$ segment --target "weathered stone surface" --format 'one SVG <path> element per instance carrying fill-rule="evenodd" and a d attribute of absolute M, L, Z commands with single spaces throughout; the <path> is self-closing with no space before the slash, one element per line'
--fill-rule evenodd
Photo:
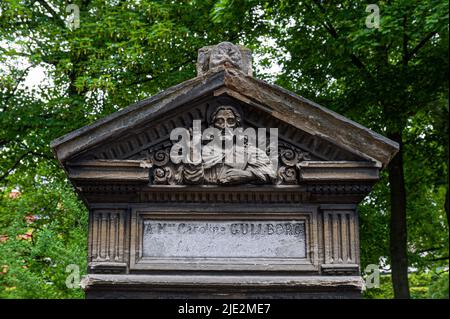
<path fill-rule="evenodd" d="M 130 271 L 201 271 L 205 272 L 224 271 L 254 272 L 259 271 L 282 272 L 319 272 L 320 260 L 317 235 L 318 223 L 317 213 L 314 206 L 300 208 L 272 205 L 263 208 L 251 205 L 218 205 L 206 203 L 202 204 L 186 204 L 170 207 L 156 204 L 134 209 L 131 215 L 131 233 L 139 235 L 132 237 L 131 246 L 136 248 L 130 252 Z"/>
<path fill-rule="evenodd" d="M 230 105 L 220 105 L 213 110 L 208 122 L 209 126 L 206 130 L 216 130 L 215 141 L 202 146 L 199 140 L 198 156 L 202 158 L 199 163 L 191 163 L 187 152 L 182 156 L 177 156 L 179 160 L 176 164 L 170 149 L 173 145 L 165 149 L 152 152 L 150 158 L 153 164 L 151 183 L 156 184 L 213 184 L 228 185 L 250 183 L 256 183 L 260 184 L 273 183 L 277 182 L 277 169 L 267 154 L 266 145 L 262 146 L 257 145 L 255 135 L 254 141 L 250 141 L 242 134 L 236 136 L 233 132 L 240 129 L 243 133 L 241 115 L 237 109 Z M 280 183 L 287 180 L 283 175 L 279 174 Z M 233 139 L 241 140 L 241 143 L 233 143 Z M 226 146 L 231 141 L 231 148 Z"/>
<path fill-rule="evenodd" d="M 252 59 L 250 50 L 242 46 L 235 45 L 229 42 L 223 42 L 216 45 L 204 47 L 198 50 L 197 76 L 200 76 L 211 70 L 220 66 L 232 67 L 240 70 L 247 75 L 252 76 Z"/>
<path fill-rule="evenodd" d="M 236 288 L 263 287 L 271 288 L 278 287 L 286 287 L 303 288 L 320 287 L 334 288 L 343 287 L 363 290 L 364 282 L 360 276 L 272 276 L 238 276 L 226 275 L 219 277 L 212 275 L 188 275 L 184 276 L 170 275 L 110 275 L 92 274 L 84 277 L 81 284 L 83 289 L 89 289 L 96 285 L 127 286 L 131 286 L 143 284 L 152 287 L 165 287 L 170 286 L 195 288 L 200 285 L 204 287 L 238 287 Z"/>
<path fill-rule="evenodd" d="M 196 222 L 185 220 L 146 220 L 144 224 L 143 257 L 211 257 L 216 258 L 251 257 L 306 258 L 306 241 L 304 221 L 235 221 L 217 221 L 211 220 Z"/>
<path fill-rule="evenodd" d="M 131 131 L 137 126 L 153 120 L 191 101 L 214 92 L 221 88 L 226 87 L 229 91 L 221 91 L 222 95 L 231 91 L 236 92 L 233 97 L 243 97 L 243 103 L 249 103 L 248 107 L 252 107 L 263 110 L 272 116 L 312 135 L 355 153 L 369 160 L 377 161 L 385 166 L 398 150 L 398 144 L 348 119 L 317 104 L 281 88 L 250 77 L 235 69 L 219 66 L 203 75 L 168 89 L 146 100 L 139 102 L 81 129 L 75 131 L 53 141 L 51 145 L 59 161 L 63 163 L 71 157 L 97 145 L 113 141 L 119 136 Z"/>
<path fill-rule="evenodd" d="M 227 275 L 216 276 L 212 275 L 179 276 L 161 275 L 91 275 L 83 277 L 82 286 L 87 292 L 87 298 L 195 298 L 273 298 L 334 299 L 359 298 L 364 285 L 361 277 L 357 276 L 257 276 L 239 275 L 235 276 Z"/>
<path fill-rule="evenodd" d="M 89 298 L 359 298 L 361 293 L 358 215 L 356 207 L 379 179 L 380 171 L 398 151 L 398 144 L 336 113 L 281 88 L 252 78 L 250 50 L 229 43 L 200 49 L 196 77 L 53 141 L 51 146 L 78 193 L 89 209 L 89 251 L 88 276 L 82 281 Z M 234 154 L 238 158 L 252 147 L 251 140 L 206 158 L 198 162 L 176 163 L 168 156 L 174 141 L 169 137 L 175 128 L 182 128 L 186 133 L 196 119 L 201 129 L 214 128 L 225 142 L 226 131 L 238 128 L 254 130 L 276 128 L 279 132 L 277 146 L 259 148 L 264 154 L 256 161 L 230 164 L 223 160 L 224 154 Z M 265 166 L 269 155 L 279 165 L 271 170 Z"/>

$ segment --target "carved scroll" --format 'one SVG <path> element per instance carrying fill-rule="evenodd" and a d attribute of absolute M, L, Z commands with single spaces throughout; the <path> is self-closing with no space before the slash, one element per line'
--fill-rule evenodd
<path fill-rule="evenodd" d="M 277 184 L 293 185 L 298 184 L 298 171 L 297 164 L 302 161 L 310 160 L 309 154 L 289 144 L 283 143 L 279 145 L 279 165 L 276 175 L 276 179 L 270 180 L 264 180 L 262 176 L 260 181 L 248 179 L 243 174 L 236 177 L 236 183 L 227 183 L 224 179 L 225 177 L 218 173 L 219 169 L 214 169 L 210 171 L 202 169 L 201 165 L 185 164 L 181 163 L 177 164 L 172 163 L 170 159 L 170 148 L 168 147 L 152 152 L 149 157 L 152 164 L 150 172 L 150 184 L 161 185 L 184 185 L 207 184 L 219 184 L 223 185 L 244 183 Z"/>
<path fill-rule="evenodd" d="M 279 143 L 278 154 L 279 152 L 279 163 L 280 165 L 277 172 L 277 184 L 298 184 L 298 177 L 297 164 L 302 161 L 311 159 L 309 153 L 303 151 L 293 146 L 286 143 Z"/>

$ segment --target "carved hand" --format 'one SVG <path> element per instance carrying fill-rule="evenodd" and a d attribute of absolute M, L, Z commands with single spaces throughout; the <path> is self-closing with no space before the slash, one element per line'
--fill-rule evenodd
<path fill-rule="evenodd" d="M 252 179 L 253 175 L 251 172 L 240 169 L 231 168 L 223 172 L 222 176 L 218 179 L 221 184 L 226 184 L 241 183 L 245 182 L 251 179 Z"/>

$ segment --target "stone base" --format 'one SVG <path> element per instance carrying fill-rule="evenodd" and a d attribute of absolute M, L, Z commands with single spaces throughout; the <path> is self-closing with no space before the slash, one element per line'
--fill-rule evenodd
<path fill-rule="evenodd" d="M 103 298 L 156 299 L 214 299 L 218 298 L 229 299 L 257 299 L 261 298 L 268 299 L 356 299 L 361 297 L 363 282 L 360 276 L 258 276 L 214 275 L 117 275 L 91 274 L 83 279 L 82 285 L 86 292 L 86 298 L 91 299 Z"/>

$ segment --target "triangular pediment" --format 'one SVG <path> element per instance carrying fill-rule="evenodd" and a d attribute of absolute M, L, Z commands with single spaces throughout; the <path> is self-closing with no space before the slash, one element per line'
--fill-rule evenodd
<path fill-rule="evenodd" d="M 100 145 L 87 150 L 71 158 L 69 166 L 77 163 L 118 161 L 137 161 L 150 169 L 150 183 L 166 185 L 189 184 L 217 184 L 220 178 L 216 168 L 206 169 L 208 165 L 204 162 L 203 167 L 199 166 L 189 174 L 185 165 L 180 164 L 176 165 L 170 155 L 171 150 L 178 141 L 171 139 L 171 131 L 182 129 L 189 134 L 189 143 L 195 138 L 193 131 L 195 120 L 198 124 L 197 134 L 214 127 L 213 118 L 220 108 L 229 108 L 233 110 L 231 114 L 239 119 L 239 126 L 243 131 L 255 133 L 254 142 L 263 134 L 265 139 L 264 146 L 259 146 L 264 152 L 259 155 L 265 156 L 275 151 L 270 149 L 271 134 L 276 127 L 276 169 L 268 168 L 268 156 L 264 165 L 264 158 L 252 168 L 246 164 L 234 166 L 239 167 L 242 176 L 244 170 L 252 171 L 254 178 L 247 182 L 254 182 L 284 184 L 298 184 L 298 164 L 306 162 L 335 162 L 339 161 L 352 162 L 372 162 L 371 160 L 336 145 L 330 141 L 314 135 L 272 116 L 266 109 L 246 103 L 224 92 L 218 96 L 207 96 L 202 99 L 188 103 L 168 113 L 161 114 L 158 118 L 124 131 L 121 136 L 110 138 Z M 247 142 L 247 147 L 242 148 L 255 154 L 256 148 L 251 146 L 257 144 Z M 210 141 L 201 142 L 203 150 Z M 223 149 L 224 155 L 230 151 Z"/>
<path fill-rule="evenodd" d="M 210 116 L 222 106 L 230 106 L 234 115 L 239 118 L 242 129 L 266 129 L 267 134 L 272 127 L 278 129 L 277 166 L 275 170 L 268 169 L 264 159 L 256 164 L 251 174 L 254 182 L 277 184 L 298 184 L 300 178 L 323 179 L 361 179 L 374 180 L 378 178 L 378 170 L 389 162 L 398 149 L 397 144 L 352 121 L 283 89 L 252 78 L 235 69 L 229 69 L 222 66 L 203 75 L 171 88 L 149 99 L 142 101 L 54 141 L 52 145 L 57 157 L 67 170 L 71 179 L 84 178 L 86 171 L 98 172 L 100 167 L 106 172 L 88 176 L 107 176 L 115 181 L 126 175 L 111 172 L 109 168 L 115 165 L 134 172 L 129 179 L 150 180 L 150 184 L 216 184 L 228 180 L 205 163 L 200 169 L 192 169 L 172 162 L 168 155 L 174 143 L 169 136 L 174 129 L 192 129 L 194 120 L 201 121 L 201 130 L 214 127 Z M 239 169 L 242 180 L 234 176 L 228 179 L 236 179 L 242 184 L 249 181 L 243 177 L 246 169 Z M 148 172 L 137 171 L 135 165 L 148 168 Z M 79 165 L 89 168 L 80 175 Z M 253 147 L 253 153 L 260 153 Z"/>
<path fill-rule="evenodd" d="M 193 79 L 171 88 L 153 97 L 135 104 L 125 109 L 53 141 L 51 145 L 61 163 L 83 158 L 130 159 L 168 137 L 172 128 L 189 126 L 193 119 L 201 118 L 205 123 L 209 104 L 219 103 L 220 98 L 229 98 L 241 106 L 244 124 L 253 127 L 275 127 L 279 129 L 280 138 L 322 160 L 366 160 L 376 162 L 384 166 L 398 150 L 398 144 L 344 117 L 283 89 L 252 78 L 236 70 L 220 67 L 202 76 Z"/>
<path fill-rule="evenodd" d="M 158 151 L 172 146 L 174 142 L 170 138 L 170 134 L 174 129 L 183 128 L 192 130 L 194 120 L 201 121 L 202 132 L 210 126 L 208 119 L 213 111 L 222 105 L 229 105 L 240 111 L 242 129 L 253 128 L 256 132 L 260 128 L 265 128 L 268 135 L 271 128 L 277 128 L 280 148 L 288 148 L 304 155 L 308 160 L 323 161 L 370 161 L 367 157 L 361 156 L 336 145 L 331 141 L 322 138 L 295 127 L 273 116 L 266 110 L 250 105 L 225 94 L 217 97 L 208 97 L 200 101 L 189 103 L 178 109 L 162 115 L 158 118 L 122 132 L 121 136 L 113 137 L 106 140 L 100 145 L 79 153 L 71 158 L 71 162 L 90 160 L 142 160 L 149 159 Z"/>

